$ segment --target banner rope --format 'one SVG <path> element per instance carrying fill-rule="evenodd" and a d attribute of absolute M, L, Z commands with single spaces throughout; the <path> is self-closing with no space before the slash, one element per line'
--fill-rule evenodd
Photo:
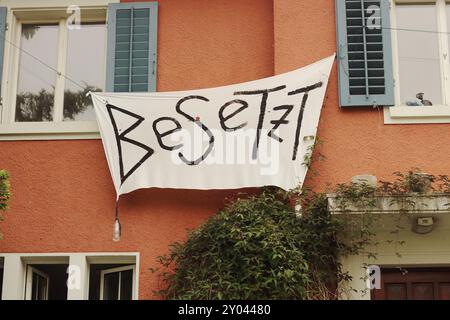
<path fill-rule="evenodd" d="M 116 200 L 115 214 L 115 218 L 113 236 L 113 241 L 118 242 L 116 241 L 120 241 L 121 237 L 121 225 L 119 217 L 119 195 Z"/>

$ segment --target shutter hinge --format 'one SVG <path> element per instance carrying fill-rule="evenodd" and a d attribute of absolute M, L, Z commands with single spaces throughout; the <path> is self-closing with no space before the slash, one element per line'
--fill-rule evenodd
<path fill-rule="evenodd" d="M 154 57 L 152 61 L 152 75 L 155 75 L 156 73 L 156 54 L 154 54 L 153 53 Z"/>

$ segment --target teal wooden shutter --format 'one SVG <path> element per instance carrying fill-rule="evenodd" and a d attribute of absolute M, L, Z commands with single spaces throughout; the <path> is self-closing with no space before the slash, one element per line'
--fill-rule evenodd
<path fill-rule="evenodd" d="M 5 36 L 6 26 L 7 12 L 7 8 L 5 7 L 0 7 L 0 83 L 1 83 L 3 68 L 4 56 Z M 0 89 L 0 94 L 1 92 L 1 87 Z"/>
<path fill-rule="evenodd" d="M 338 51 L 338 62 L 340 106 L 344 107 L 351 106 L 394 106 L 394 86 L 392 60 L 392 51 L 390 21 L 390 7 L 389 0 L 336 0 L 337 41 Z M 375 27 L 369 22 L 377 22 L 380 27 Z"/>
<path fill-rule="evenodd" d="M 157 41 L 157 18 L 158 2 L 144 2 L 140 3 L 132 2 L 130 3 L 122 3 L 110 4 L 108 8 L 108 42 L 107 65 L 106 88 L 107 92 L 147 92 L 156 90 Z"/>

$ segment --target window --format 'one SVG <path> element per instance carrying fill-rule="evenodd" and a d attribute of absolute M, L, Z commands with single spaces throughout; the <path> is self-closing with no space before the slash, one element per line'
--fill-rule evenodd
<path fill-rule="evenodd" d="M 89 269 L 89 281 L 88 300 L 132 300 L 137 299 L 137 263 L 136 258 L 128 256 L 106 257 L 93 256 L 88 257 Z"/>
<path fill-rule="evenodd" d="M 25 300 L 67 300 L 67 283 L 68 275 L 69 257 L 42 257 L 38 259 L 34 258 L 25 259 L 25 289 L 24 294 Z"/>
<path fill-rule="evenodd" d="M 135 271 L 135 265 L 104 265 L 91 265 L 90 272 L 90 279 L 89 300 L 133 300 L 133 294 Z"/>
<path fill-rule="evenodd" d="M 120 0 L 91 0 L 87 6 L 84 0 L 68 0 L 58 1 L 58 7 L 50 7 L 48 1 L 43 1 L 30 8 L 27 0 L 3 0 L 0 9 L 0 68 L 3 72 L 1 86 L 0 123 L 0 140 L 59 139 L 100 138 L 90 96 L 85 95 L 90 91 L 104 91 L 137 92 L 154 91 L 156 87 L 157 2 L 146 2 L 118 3 Z"/>
<path fill-rule="evenodd" d="M 398 76 L 400 100 L 400 105 L 423 105 L 423 101 L 428 104 L 440 105 L 443 103 L 442 94 L 441 72 L 439 46 L 439 42 L 437 18 L 437 12 L 434 4 L 402 4 L 397 6 L 396 11 L 397 37 L 398 55 L 397 54 L 398 68 Z M 421 100 L 417 98 L 418 93 L 422 93 Z M 424 30 L 419 32 L 409 30 Z"/>
<path fill-rule="evenodd" d="M 104 81 L 106 30 L 104 22 L 83 23 L 76 29 L 67 29 L 67 22 L 64 18 L 59 24 L 21 24 L 21 34 L 18 70 L 18 79 L 14 118 L 15 122 L 64 121 L 78 121 L 95 120 L 90 98 L 85 95 L 90 91 L 104 91 Z M 56 71 L 62 64 L 66 77 L 58 75 Z M 90 44 L 88 48 L 83 44 Z"/>
<path fill-rule="evenodd" d="M 416 123 L 450 123 L 450 59 L 449 55 L 450 31 L 450 0 L 338 0 L 336 4 L 338 65 L 339 77 L 339 102 L 341 107 L 362 107 L 384 106 L 384 123 L 389 124 Z"/>
<path fill-rule="evenodd" d="M 0 139 L 7 138 L 14 134 L 27 135 L 65 133 L 79 133 L 89 138 L 96 137 L 98 130 L 90 98 L 86 94 L 90 91 L 104 91 L 105 85 L 107 31 L 106 22 L 108 1 L 104 0 L 105 7 L 81 7 L 79 14 L 80 22 L 73 26 L 71 13 L 67 11 L 68 3 L 66 7 L 46 9 L 46 13 L 42 15 L 42 9 L 19 8 L 21 3 L 14 3 L 15 9 L 8 9 L 9 26 L 5 36 L 5 64 L 2 85 L 2 108 L 0 116 Z"/>
<path fill-rule="evenodd" d="M 3 254 L 0 258 L 0 299 L 15 300 L 132 300 L 138 299 L 139 253 L 51 253 L 27 254 L 13 253 Z M 3 276 L 5 280 L 2 284 Z"/>
<path fill-rule="evenodd" d="M 106 44 L 107 32 L 105 23 L 106 19 L 106 8 L 93 15 L 88 17 L 77 26 L 70 25 L 67 15 L 58 10 L 51 10 L 46 18 L 36 19 L 32 11 L 26 14 L 22 12 L 14 13 L 14 28 L 16 35 L 12 66 L 16 70 L 11 76 L 11 94 L 5 103 L 16 106 L 9 115 L 11 123 L 42 122 L 60 123 L 66 121 L 95 121 L 95 117 L 90 100 L 86 95 L 89 91 L 103 91 L 105 86 L 105 76 Z"/>
<path fill-rule="evenodd" d="M 393 3 L 391 13 L 393 48 L 394 72 L 396 97 L 395 106 L 390 108 L 385 108 L 385 123 L 450 123 L 450 67 L 449 62 L 450 3 L 445 0 L 412 1 L 398 0 Z"/>
<path fill-rule="evenodd" d="M 27 272 L 26 300 L 48 300 L 49 294 L 49 287 L 50 277 L 45 273 L 34 267 L 28 265 Z"/>

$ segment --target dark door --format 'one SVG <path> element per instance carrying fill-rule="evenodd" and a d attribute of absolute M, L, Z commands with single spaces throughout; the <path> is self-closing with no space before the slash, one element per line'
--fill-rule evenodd
<path fill-rule="evenodd" d="M 372 290 L 371 297 L 374 300 L 450 300 L 450 268 L 408 268 L 404 269 L 381 269 L 381 289 L 377 290 Z"/>

